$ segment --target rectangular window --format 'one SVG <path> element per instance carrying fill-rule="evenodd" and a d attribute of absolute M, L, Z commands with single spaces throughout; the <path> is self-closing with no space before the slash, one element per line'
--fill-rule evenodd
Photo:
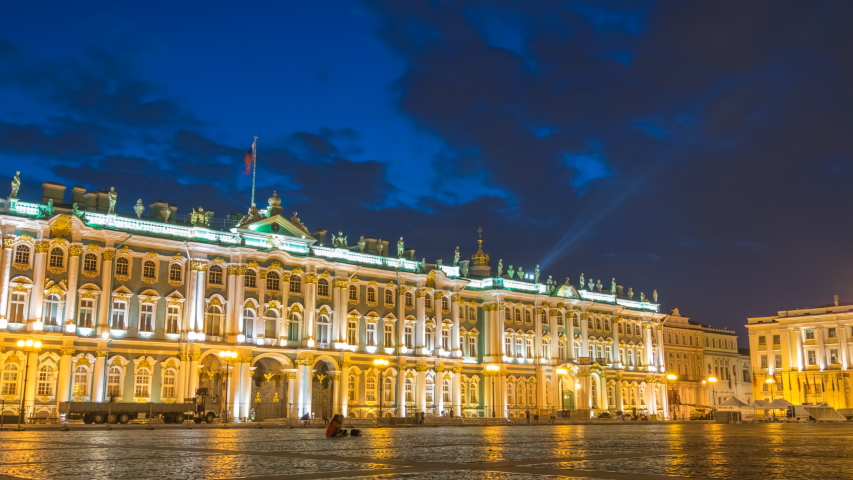
<path fill-rule="evenodd" d="M 469 342 L 469 346 L 468 351 L 469 357 L 476 358 L 478 357 L 477 346 L 477 337 L 472 335 L 469 335 L 468 342 Z"/>
<path fill-rule="evenodd" d="M 768 367 L 767 355 L 762 355 L 758 358 L 760 358 L 760 368 L 763 369 L 767 369 Z"/>
<path fill-rule="evenodd" d="M 762 346 L 766 345 L 766 338 L 764 335 L 760 335 L 758 339 L 758 345 Z"/>
<path fill-rule="evenodd" d="M 367 301 L 375 303 L 376 301 L 376 291 L 373 287 L 367 289 Z"/>
<path fill-rule="evenodd" d="M 386 305 L 391 306 L 395 305 L 394 304 L 394 298 L 393 291 L 390 289 L 385 289 L 384 297 L 384 301 Z"/>
<path fill-rule="evenodd" d="M 126 325 L 125 321 L 126 317 L 126 302 L 120 301 L 114 301 L 112 305 L 112 315 L 110 319 L 110 328 L 117 330 L 126 330 Z"/>
<path fill-rule="evenodd" d="M 179 333 L 179 307 L 173 305 L 167 307 L 166 324 L 166 333 L 173 333 L 171 334 Z"/>
<path fill-rule="evenodd" d="M 838 354 L 838 350 L 836 349 L 830 349 L 830 364 L 836 364 L 840 363 L 839 361 Z"/>
<path fill-rule="evenodd" d="M 350 345 L 358 345 L 357 337 L 357 333 L 358 321 L 348 321 L 347 343 Z"/>
<path fill-rule="evenodd" d="M 405 346 L 409 349 L 413 349 L 414 345 L 413 334 L 413 326 L 406 326 L 404 330 L 404 342 Z"/>
<path fill-rule="evenodd" d="M 813 340 L 814 338 L 814 330 L 810 329 L 806 330 L 806 339 L 809 340 Z"/>
<path fill-rule="evenodd" d="M 393 339 L 394 328 L 392 323 L 385 323 L 384 328 L 384 338 L 383 347 L 388 348 L 393 347 L 394 344 Z"/>
<path fill-rule="evenodd" d="M 173 373 L 164 375 L 163 379 L 163 383 L 162 398 L 175 398 L 175 376 Z"/>
<path fill-rule="evenodd" d="M 836 328 L 828 328 L 827 333 L 828 331 L 828 338 L 836 338 L 837 336 L 836 332 Z"/>
<path fill-rule="evenodd" d="M 810 349 L 807 353 L 808 365 L 815 365 L 817 364 L 816 357 L 816 352 Z"/>
<path fill-rule="evenodd" d="M 140 307 L 140 313 L 139 330 L 143 332 L 154 332 L 154 304 L 142 304 Z"/>
<path fill-rule="evenodd" d="M 93 320 L 94 306 L 94 300 L 88 299 L 81 299 L 80 304 L 80 310 L 78 318 L 78 326 L 88 328 L 93 328 L 94 326 Z"/>
<path fill-rule="evenodd" d="M 118 367 L 111 367 L 108 372 L 107 383 L 107 395 L 110 399 L 119 398 L 121 395 L 120 388 L 121 372 Z"/>
<path fill-rule="evenodd" d="M 780 335 L 773 335 L 773 345 L 780 345 L 781 341 L 780 340 Z"/>
<path fill-rule="evenodd" d="M 774 358 L 774 364 L 776 369 L 781 369 L 782 367 L 782 355 L 777 354 Z"/>
<path fill-rule="evenodd" d="M 442 339 L 441 344 L 442 342 L 441 348 L 445 351 L 450 351 L 451 347 L 450 342 L 450 330 L 446 328 L 442 329 Z"/>
<path fill-rule="evenodd" d="M 26 295 L 20 292 L 16 292 L 11 294 L 11 300 L 9 310 L 8 323 L 24 323 L 25 319 L 24 311 L 26 304 Z"/>
<path fill-rule="evenodd" d="M 368 346 L 376 346 L 376 323 L 367 323 L 367 327 L 366 334 L 367 335 L 366 342 Z"/>

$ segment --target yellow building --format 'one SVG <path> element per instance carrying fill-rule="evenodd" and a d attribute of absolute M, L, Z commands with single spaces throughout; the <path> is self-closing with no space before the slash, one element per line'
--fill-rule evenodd
<path fill-rule="evenodd" d="M 853 305 L 840 304 L 836 295 L 834 303 L 815 308 L 779 311 L 776 316 L 748 318 L 748 325 L 752 367 L 755 373 L 754 392 L 757 399 L 771 400 L 777 398 L 783 398 L 796 405 L 826 403 L 837 409 L 850 408 L 850 376 L 851 356 L 850 343 L 853 338 Z"/>

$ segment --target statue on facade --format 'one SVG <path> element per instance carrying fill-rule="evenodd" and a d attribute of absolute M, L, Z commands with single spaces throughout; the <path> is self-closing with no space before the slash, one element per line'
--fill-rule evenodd
<path fill-rule="evenodd" d="M 653 292 L 653 301 L 654 303 L 658 303 L 658 293 L 656 289 Z"/>
<path fill-rule="evenodd" d="M 20 171 L 16 171 L 11 184 L 12 189 L 9 198 L 17 198 L 17 197 L 21 183 L 19 175 L 20 175 Z"/>
<path fill-rule="evenodd" d="M 617 293 L 617 286 L 615 280 L 615 278 L 612 278 L 611 284 L 611 288 L 610 293 L 614 295 L 618 294 Z"/>
<path fill-rule="evenodd" d="M 384 244 L 381 238 L 380 238 L 377 243 L 377 247 L 378 255 L 381 256 L 384 249 Z"/>
<path fill-rule="evenodd" d="M 603 286 L 599 278 L 596 283 L 596 288 L 599 293 L 603 292 L 602 291 Z"/>
<path fill-rule="evenodd" d="M 360 236 L 360 238 L 357 244 L 361 252 L 363 253 L 367 242 L 366 241 L 364 237 L 365 236 Z"/>
<path fill-rule="evenodd" d="M 579 289 L 583 290 L 585 287 L 585 278 L 583 273 L 581 273 L 579 279 Z"/>
<path fill-rule="evenodd" d="M 83 211 L 79 209 L 79 205 L 76 201 L 72 205 L 72 214 L 77 217 L 82 219 L 84 214 L 84 212 Z"/>
<path fill-rule="evenodd" d="M 461 274 L 463 277 L 467 277 L 469 269 L 468 265 L 468 261 L 466 261 L 461 263 L 460 270 Z"/>
<path fill-rule="evenodd" d="M 508 275 L 511 280 L 514 276 L 515 272 L 514 266 L 512 265 L 510 265 L 507 270 Z"/>
<path fill-rule="evenodd" d="M 456 246 L 454 254 L 453 266 L 459 266 L 460 256 L 459 246 Z"/>
<path fill-rule="evenodd" d="M 640 301 L 642 302 L 646 302 L 648 301 L 644 293 L 642 291 L 640 294 Z"/>
<path fill-rule="evenodd" d="M 298 216 L 298 212 L 293 212 L 293 214 L 290 220 L 292 224 L 293 224 L 299 228 L 308 233 L 308 229 L 305 224 L 301 222 Z"/>
<path fill-rule="evenodd" d="M 342 235 L 342 231 L 339 231 L 338 235 L 334 238 L 333 243 L 333 247 L 338 248 L 346 248 L 348 247 L 347 242 L 347 237 Z"/>
<path fill-rule="evenodd" d="M 237 226 L 240 227 L 254 222 L 263 219 L 255 203 L 253 203 L 249 210 L 247 214 L 242 217 Z"/>
<path fill-rule="evenodd" d="M 423 259 L 419 262 L 419 268 L 420 272 L 425 273 L 426 271 L 426 263 L 425 258 L 421 258 Z"/>
<path fill-rule="evenodd" d="M 195 226 L 199 226 L 210 227 L 212 217 L 215 212 L 209 211 L 205 212 L 201 206 L 198 210 L 193 209 L 190 218 L 190 223 Z"/>
<path fill-rule="evenodd" d="M 498 265 L 497 268 L 497 278 L 499 278 L 502 276 L 503 266 L 502 259 L 499 259 Z"/>
<path fill-rule="evenodd" d="M 518 269 L 518 278 L 521 280 L 523 280 L 523 267 L 520 266 Z"/>
<path fill-rule="evenodd" d="M 404 247 L 404 238 L 402 237 L 401 236 L 397 243 L 397 255 L 398 259 L 403 257 Z"/>
<path fill-rule="evenodd" d="M 117 193 L 114 187 L 111 187 L 108 193 L 108 199 L 109 205 L 108 214 L 115 214 L 115 207 L 117 200 Z"/>
<path fill-rule="evenodd" d="M 141 199 L 138 199 L 137 203 L 136 204 L 133 208 L 137 216 L 137 217 L 141 219 L 141 216 L 145 209 L 145 207 L 143 204 Z"/>
<path fill-rule="evenodd" d="M 48 199 L 47 205 L 39 205 L 38 209 L 39 211 L 39 216 L 42 217 L 47 218 L 52 216 L 54 210 L 53 203 L 53 199 Z"/>
<path fill-rule="evenodd" d="M 437 269 L 441 269 L 443 263 L 442 259 L 437 259 L 436 264 L 435 264 Z"/>
<path fill-rule="evenodd" d="M 539 283 L 540 275 L 540 266 L 541 265 L 537 264 L 534 271 L 534 283 L 537 284 Z"/>
<path fill-rule="evenodd" d="M 591 278 L 588 282 L 588 288 L 586 288 L 590 291 L 593 291 L 594 287 L 594 282 Z"/>
<path fill-rule="evenodd" d="M 633 292 L 632 288 L 629 287 L 627 294 L 628 298 L 631 299 L 633 298 Z"/>
<path fill-rule="evenodd" d="M 167 206 L 163 208 L 160 212 L 164 219 L 164 223 L 168 223 L 170 217 L 172 212 L 168 205 Z"/>

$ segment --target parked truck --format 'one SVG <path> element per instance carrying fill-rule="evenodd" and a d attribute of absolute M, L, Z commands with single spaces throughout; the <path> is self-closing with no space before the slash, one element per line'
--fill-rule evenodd
<path fill-rule="evenodd" d="M 217 396 L 207 394 L 208 388 L 198 388 L 194 398 L 188 398 L 182 403 L 146 403 L 124 402 L 59 402 L 60 414 L 64 414 L 66 419 L 82 419 L 84 423 L 89 424 L 120 423 L 125 424 L 135 419 L 144 418 L 161 418 L 164 423 L 182 423 L 189 418 L 196 423 L 206 422 L 211 424 L 220 414 L 220 402 Z"/>

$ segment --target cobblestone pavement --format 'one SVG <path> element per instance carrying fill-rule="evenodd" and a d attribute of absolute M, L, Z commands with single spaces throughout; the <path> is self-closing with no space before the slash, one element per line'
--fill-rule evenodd
<path fill-rule="evenodd" d="M 54 427 L 0 432 L 0 479 L 223 479 L 228 478 L 277 479 L 370 478 L 386 480 L 406 479 L 419 480 L 443 478 L 509 480 L 556 478 L 584 479 L 649 480 L 668 477 L 760 479 L 853 479 L 853 424 L 627 424 L 612 425 L 366 428 L 362 437 L 325 439 L 322 430 L 314 428 L 214 428 L 159 426 L 152 430 L 123 425 L 108 431 L 102 426 L 72 426 L 69 432 Z"/>

